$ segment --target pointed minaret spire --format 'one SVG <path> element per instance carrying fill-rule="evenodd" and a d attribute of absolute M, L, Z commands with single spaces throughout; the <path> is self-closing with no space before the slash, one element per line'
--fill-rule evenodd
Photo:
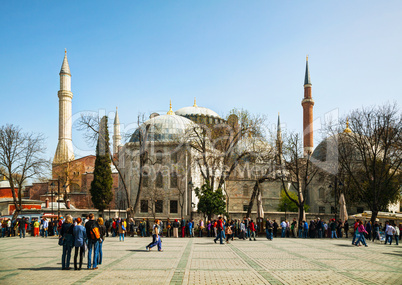
<path fill-rule="evenodd" d="M 56 164 L 61 164 L 70 161 L 74 159 L 73 147 L 72 142 L 72 102 L 73 94 L 71 91 L 71 75 L 69 66 L 67 58 L 67 53 L 65 49 L 65 53 L 61 69 L 59 74 L 60 78 L 60 90 L 58 91 L 59 105 L 59 137 L 58 144 L 54 158 L 53 163 Z"/>
<path fill-rule="evenodd" d="M 196 97 L 194 97 L 194 103 L 193 107 L 197 107 L 196 101 Z"/>
<path fill-rule="evenodd" d="M 118 109 L 116 106 L 116 111 L 114 120 L 114 124 L 113 143 L 113 153 L 114 155 L 118 154 L 120 144 L 121 144 L 120 125 L 120 123 L 118 113 Z"/>
<path fill-rule="evenodd" d="M 306 65 L 305 76 L 304 85 L 312 85 L 311 82 L 309 69 L 308 60 L 308 54 L 306 57 Z"/>
<path fill-rule="evenodd" d="M 175 115 L 175 114 L 172 109 L 171 99 L 170 101 L 170 107 L 168 113 L 167 111 L 167 115 Z"/>
<path fill-rule="evenodd" d="M 65 48 L 65 54 L 62 65 L 61 69 L 59 74 L 61 75 L 62 74 L 67 74 L 71 76 L 70 70 L 67 57 L 67 52 Z"/>
<path fill-rule="evenodd" d="M 314 101 L 312 98 L 312 86 L 310 78 L 309 68 L 308 61 L 308 55 L 306 58 L 306 67 L 304 85 L 304 99 L 302 100 L 303 112 L 303 136 L 304 156 L 312 155 L 313 150 L 313 111 Z"/>

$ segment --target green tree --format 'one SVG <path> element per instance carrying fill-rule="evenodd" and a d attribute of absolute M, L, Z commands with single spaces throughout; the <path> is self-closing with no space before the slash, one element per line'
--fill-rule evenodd
<path fill-rule="evenodd" d="M 212 216 L 216 214 L 224 214 L 226 210 L 226 199 L 221 188 L 213 191 L 208 181 L 207 183 L 201 186 L 201 189 L 197 187 L 195 190 L 195 192 L 199 200 L 197 207 L 199 212 L 201 212 L 208 217 L 209 220 L 211 220 Z"/>
<path fill-rule="evenodd" d="M 94 172 L 94 178 L 91 184 L 90 192 L 92 197 L 92 201 L 95 207 L 101 211 L 103 216 L 104 209 L 108 208 L 110 203 L 113 198 L 112 187 L 113 181 L 111 169 L 111 163 L 109 145 L 109 136 L 107 124 L 107 118 L 105 115 L 101 120 L 99 126 L 99 132 L 97 144 L 96 149 L 96 156 Z"/>
<path fill-rule="evenodd" d="M 277 210 L 283 212 L 287 211 L 288 212 L 298 212 L 299 209 L 295 202 L 290 199 L 286 194 L 284 190 L 282 190 L 281 193 L 280 202 L 278 206 Z M 294 200 L 297 200 L 297 194 L 293 192 L 288 192 L 289 196 Z M 304 209 L 307 213 L 309 210 L 309 206 L 306 204 L 304 204 Z"/>

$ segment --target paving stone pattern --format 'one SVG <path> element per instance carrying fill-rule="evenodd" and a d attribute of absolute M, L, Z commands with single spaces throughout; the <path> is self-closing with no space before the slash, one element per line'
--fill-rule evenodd
<path fill-rule="evenodd" d="M 368 243 L 369 247 L 356 247 L 351 245 L 351 240 L 345 239 L 332 240 L 328 239 L 284 239 L 278 238 L 271 241 L 261 238 L 256 241 L 237 240 L 225 245 L 216 244 L 209 238 L 187 238 L 181 239 L 163 238 L 163 253 L 154 249 L 149 252 L 145 252 L 145 246 L 150 242 L 150 238 L 127 237 L 125 242 L 119 242 L 117 238 L 107 238 L 103 247 L 103 263 L 98 270 L 61 271 L 61 247 L 57 245 L 57 238 L 38 238 L 28 237 L 24 239 L 14 238 L 0 238 L 0 284 L 176 284 L 331 284 L 388 284 L 397 285 L 402 284 L 402 247 Z M 87 267 L 85 261 L 83 267 Z"/>

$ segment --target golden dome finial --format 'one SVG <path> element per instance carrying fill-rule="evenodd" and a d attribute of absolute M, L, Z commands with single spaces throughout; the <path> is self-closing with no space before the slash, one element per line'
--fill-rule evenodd
<path fill-rule="evenodd" d="M 349 121 L 347 117 L 346 122 L 346 127 L 344 131 L 344 133 L 352 133 L 351 129 L 349 127 Z"/>
<path fill-rule="evenodd" d="M 65 55 L 67 52 L 66 47 L 65 49 Z"/>
<path fill-rule="evenodd" d="M 193 107 L 197 107 L 196 102 L 196 97 L 194 97 L 194 103 Z"/>
<path fill-rule="evenodd" d="M 171 99 L 170 101 L 170 107 L 168 113 L 167 111 L 167 115 L 175 115 L 175 114 L 172 109 Z"/>
<path fill-rule="evenodd" d="M 308 53 L 306 56 L 306 61 L 308 61 Z"/>

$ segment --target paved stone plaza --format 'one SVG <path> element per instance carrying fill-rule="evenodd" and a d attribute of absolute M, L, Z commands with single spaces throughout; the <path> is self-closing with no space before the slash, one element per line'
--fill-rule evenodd
<path fill-rule="evenodd" d="M 257 241 L 235 241 L 228 245 L 213 244 L 212 239 L 206 238 L 163 239 L 163 252 L 158 252 L 155 247 L 151 252 L 145 252 L 145 245 L 150 242 L 150 238 L 126 238 L 126 242 L 119 242 L 117 238 L 107 238 L 104 245 L 104 260 L 97 270 L 61 271 L 61 257 L 62 247 L 57 245 L 57 238 L 36 238 L 28 237 L 24 239 L 14 238 L 0 239 L 0 284 L 176 284 L 324 284 L 402 284 L 402 247 L 369 243 L 369 248 L 352 246 L 350 240 L 308 239 L 277 238 L 272 242 L 262 238 Z"/>

